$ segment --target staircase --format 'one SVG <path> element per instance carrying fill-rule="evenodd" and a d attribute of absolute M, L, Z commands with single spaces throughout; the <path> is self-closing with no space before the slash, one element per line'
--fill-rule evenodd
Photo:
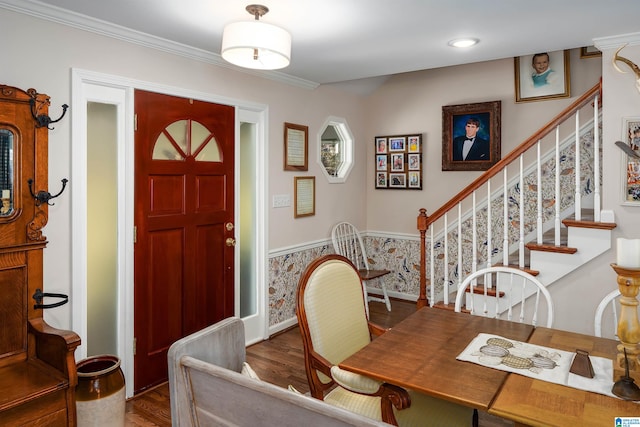
<path fill-rule="evenodd" d="M 457 288 L 467 275 L 481 268 L 497 265 L 507 265 L 529 271 L 547 286 L 611 248 L 611 231 L 615 226 L 614 220 L 601 212 L 600 199 L 600 113 L 601 87 L 600 82 L 431 215 L 427 216 L 425 209 L 421 209 L 418 218 L 418 229 L 420 233 L 420 294 L 418 300 L 418 307 L 427 305 L 452 309 Z"/>

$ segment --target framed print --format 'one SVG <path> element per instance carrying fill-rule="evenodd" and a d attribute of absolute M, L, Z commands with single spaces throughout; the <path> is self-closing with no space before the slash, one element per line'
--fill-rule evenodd
<path fill-rule="evenodd" d="M 595 47 L 593 46 L 585 46 L 587 47 L 582 47 L 581 50 L 580 56 L 581 58 L 600 57 L 602 56 L 602 52 Z"/>
<path fill-rule="evenodd" d="M 525 102 L 570 97 L 570 58 L 569 49 L 564 51 L 544 52 L 514 58 L 516 102 Z"/>
<path fill-rule="evenodd" d="M 419 137 L 415 136 L 412 136 L 408 137 L 408 147 L 407 151 L 410 153 L 416 153 L 420 152 L 420 144 Z"/>
<path fill-rule="evenodd" d="M 404 171 L 404 154 L 402 153 L 398 153 L 394 154 L 391 154 L 391 171 L 395 171 L 400 172 Z"/>
<path fill-rule="evenodd" d="M 394 188 L 405 188 L 406 186 L 406 174 L 402 173 L 393 173 L 389 174 L 389 187 Z"/>
<path fill-rule="evenodd" d="M 443 122 L 442 171 L 483 171 L 488 169 L 500 160 L 501 156 L 501 100 L 489 102 L 448 106 L 442 106 Z"/>
<path fill-rule="evenodd" d="M 294 177 L 294 218 L 297 218 L 315 215 L 315 176 L 308 177 Z"/>
<path fill-rule="evenodd" d="M 623 177 L 622 181 L 623 185 L 623 205 L 640 206 L 640 117 L 623 118 L 623 137 L 622 142 L 624 143 L 623 150 Z"/>
<path fill-rule="evenodd" d="M 420 154 L 412 153 L 411 153 L 407 155 L 408 170 L 411 171 L 415 171 L 420 170 Z"/>
<path fill-rule="evenodd" d="M 382 154 L 386 154 L 387 152 L 387 139 L 385 138 L 376 138 L 376 153 Z"/>
<path fill-rule="evenodd" d="M 389 145 L 389 151 L 396 151 L 394 152 L 400 151 L 404 152 L 406 151 L 406 147 L 405 145 L 406 141 L 405 137 L 390 137 L 388 141 Z"/>
<path fill-rule="evenodd" d="M 284 171 L 308 171 L 308 126 L 294 124 L 284 122 Z"/>
<path fill-rule="evenodd" d="M 415 188 L 420 186 L 421 185 L 420 180 L 420 176 L 419 172 L 410 171 L 408 174 L 408 187 L 411 188 Z"/>
<path fill-rule="evenodd" d="M 375 136 L 375 189 L 403 189 L 422 190 L 422 134 L 408 134 L 406 135 Z M 379 142 L 384 141 L 386 152 L 380 152 L 383 148 Z"/>

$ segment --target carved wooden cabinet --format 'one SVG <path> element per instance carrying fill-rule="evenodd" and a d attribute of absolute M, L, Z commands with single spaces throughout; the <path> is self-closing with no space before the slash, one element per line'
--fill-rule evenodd
<path fill-rule="evenodd" d="M 77 377 L 74 353 L 80 342 L 78 335 L 70 331 L 58 330 L 46 324 L 43 319 L 42 299 L 33 299 L 43 293 L 43 251 L 47 243 L 42 231 L 48 220 L 48 204 L 35 199 L 31 193 L 47 193 L 48 159 L 48 114 L 49 98 L 31 89 L 25 91 L 0 84 L 0 194 L 2 201 L 0 209 L 0 425 L 74 426 L 76 422 L 75 395 Z"/>

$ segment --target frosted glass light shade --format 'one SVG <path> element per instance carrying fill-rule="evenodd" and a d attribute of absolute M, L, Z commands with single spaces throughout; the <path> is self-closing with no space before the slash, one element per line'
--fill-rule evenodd
<path fill-rule="evenodd" d="M 269 70 L 284 68 L 289 65 L 291 49 L 291 36 L 286 30 L 270 24 L 258 21 L 244 21 L 228 24 L 225 28 L 223 34 L 221 53 L 222 58 L 235 65 L 247 68 Z"/>

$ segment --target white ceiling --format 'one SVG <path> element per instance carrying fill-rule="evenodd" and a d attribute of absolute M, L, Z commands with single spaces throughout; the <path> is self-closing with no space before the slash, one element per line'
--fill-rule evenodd
<path fill-rule="evenodd" d="M 292 35 L 292 63 L 280 73 L 321 84 L 384 76 L 399 73 L 524 55 L 542 51 L 551 51 L 593 45 L 595 39 L 614 38 L 640 31 L 640 0 L 313 0 L 260 0 L 270 11 L 261 20 L 286 28 Z M 254 18 L 244 9 L 252 0 L 0 0 L 0 8 L 22 11 L 84 28 L 94 28 L 103 33 L 142 39 L 147 43 L 172 41 L 219 59 L 222 30 L 227 23 Z M 480 38 L 480 43 L 473 48 L 455 49 L 447 45 L 448 40 L 462 37 Z"/>

